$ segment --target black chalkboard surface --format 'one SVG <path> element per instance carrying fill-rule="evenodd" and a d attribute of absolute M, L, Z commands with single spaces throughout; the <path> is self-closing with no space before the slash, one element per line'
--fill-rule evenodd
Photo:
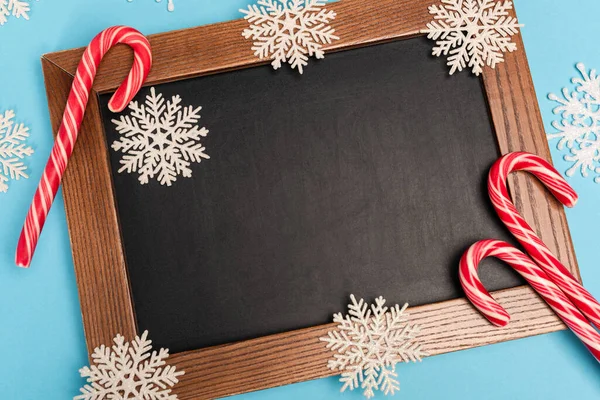
<path fill-rule="evenodd" d="M 211 131 L 203 141 L 211 158 L 193 166 L 193 178 L 180 178 L 169 188 L 154 181 L 140 186 L 136 175 L 117 172 L 121 155 L 111 150 L 111 161 L 119 216 L 139 330 L 149 330 L 157 347 L 168 347 L 175 353 L 329 322 L 333 313 L 345 310 L 350 293 L 369 299 L 382 294 L 390 303 L 424 304 L 463 297 L 457 277 L 459 255 L 472 243 L 482 238 L 510 239 L 490 206 L 484 182 L 489 168 L 499 154 L 480 81 L 468 73 L 449 76 L 443 60 L 430 58 L 431 44 L 421 37 L 374 46 L 329 54 L 325 60 L 312 63 L 302 76 L 287 67 L 277 71 L 265 66 L 164 84 L 155 87 L 167 98 L 179 93 L 185 105 L 203 106 L 201 124 Z M 482 268 L 482 278 L 490 291 L 522 284 L 510 270 L 502 268 Z M 100 96 L 108 145 L 118 138 L 107 104 L 110 94 Z M 145 87 L 136 98 L 141 102 L 150 91 Z"/>

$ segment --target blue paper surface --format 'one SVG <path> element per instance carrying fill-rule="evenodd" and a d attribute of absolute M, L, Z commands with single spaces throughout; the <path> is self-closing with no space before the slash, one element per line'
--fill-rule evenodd
<path fill-rule="evenodd" d="M 149 34 L 239 18 L 238 10 L 249 3 L 245 0 L 175 0 L 175 13 L 166 12 L 166 1 L 158 4 L 151 0 L 102 0 L 42 0 L 32 3 L 31 20 L 13 19 L 0 28 L 0 110 L 14 109 L 18 120 L 29 126 L 32 132 L 28 143 L 37 151 L 27 162 L 31 179 L 11 183 L 8 193 L 0 195 L 0 399 L 66 399 L 75 396 L 83 382 L 78 375 L 78 369 L 88 363 L 62 199 L 60 194 L 51 212 L 39 244 L 33 266 L 29 271 L 14 267 L 14 251 L 23 220 L 51 148 L 52 139 L 39 57 L 45 53 L 86 45 L 96 33 L 111 25 L 126 24 Z M 402 390 L 394 398 L 413 399 L 600 399 L 600 367 L 571 333 L 566 331 L 426 359 L 423 363 L 398 366 Z M 516 0 L 525 45 L 546 128 L 551 131 L 553 103 L 546 98 L 548 92 L 558 93 L 576 74 L 575 63 L 581 61 L 589 68 L 600 68 L 600 54 L 597 37 L 600 2 L 593 0 Z M 600 218 L 600 185 L 576 175 L 569 180 L 581 197 L 578 205 L 567 214 L 584 283 L 593 294 L 600 297 L 600 269 L 598 265 L 598 250 Z M 362 399 L 360 392 L 339 394 L 340 385 L 334 377 L 239 396 L 235 399 Z M 554 162 L 562 172 L 568 167 L 552 142 Z"/>

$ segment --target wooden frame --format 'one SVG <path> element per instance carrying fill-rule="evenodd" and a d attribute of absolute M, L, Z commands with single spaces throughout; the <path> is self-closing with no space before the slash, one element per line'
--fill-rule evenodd
<path fill-rule="evenodd" d="M 123 45 L 111 51 L 101 65 L 82 127 L 79 141 L 64 180 L 64 195 L 88 351 L 103 343 L 109 344 L 117 332 L 131 338 L 137 333 L 136 322 L 115 204 L 107 146 L 104 137 L 97 95 L 115 90 L 128 72 L 132 61 L 132 52 Z M 335 326 L 328 324 L 226 345 L 173 354 L 169 361 L 186 372 L 174 391 L 182 400 L 219 397 L 333 375 L 326 367 L 330 353 L 319 339 Z M 530 288 L 522 286 L 493 294 L 512 314 L 512 322 L 505 328 L 492 327 L 464 298 L 411 308 L 411 320 L 421 325 L 425 348 L 433 355 L 564 329 L 564 325 Z M 264 64 L 252 55 L 251 43 L 241 37 L 246 21 L 238 20 L 150 36 L 155 62 L 146 86 Z M 491 116 L 501 152 L 528 151 L 551 159 L 520 34 L 516 36 L 517 51 L 506 55 L 506 60 L 494 69 L 484 68 L 483 79 Z M 419 35 L 430 18 L 427 7 L 433 0 L 343 0 L 327 5 L 339 15 L 333 24 L 342 39 L 327 47 L 328 52 Z M 537 230 L 552 251 L 579 277 L 574 251 L 562 206 L 545 192 L 539 183 L 526 175 L 516 174 L 510 182 L 513 197 L 518 208 Z M 53 130 L 57 133 L 71 85 L 83 48 L 44 55 L 42 60 Z"/>

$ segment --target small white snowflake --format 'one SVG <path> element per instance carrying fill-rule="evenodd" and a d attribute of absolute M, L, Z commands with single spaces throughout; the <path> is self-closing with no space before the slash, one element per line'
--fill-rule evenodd
<path fill-rule="evenodd" d="M 22 123 L 15 124 L 14 120 L 15 114 L 13 110 L 6 110 L 4 114 L 0 114 L 0 192 L 7 192 L 9 179 L 18 180 L 21 178 L 29 178 L 25 171 L 27 168 L 21 160 L 33 154 L 33 149 L 27 146 L 23 143 L 29 135 L 29 128 Z"/>
<path fill-rule="evenodd" d="M 177 395 L 171 394 L 171 387 L 178 383 L 178 376 L 184 375 L 184 371 L 176 371 L 176 367 L 167 365 L 165 361 L 169 355 L 167 349 L 161 349 L 157 352 L 152 350 L 151 341 L 147 339 L 148 333 L 146 330 L 141 337 L 136 336 L 131 343 L 125 341 L 121 335 L 115 336 L 112 348 L 102 345 L 94 350 L 92 357 L 94 365 L 80 369 L 81 377 L 87 378 L 88 384 L 79 390 L 83 393 L 77 396 L 73 400 L 100 400 L 104 399 L 125 400 L 177 400 Z"/>
<path fill-rule="evenodd" d="M 26 1 L 22 0 L 0 0 L 0 26 L 4 25 L 8 20 L 10 16 L 17 18 L 23 17 L 25 20 L 29 20 L 29 15 L 30 7 L 29 0 Z"/>
<path fill-rule="evenodd" d="M 174 4 L 174 0 L 168 0 L 167 8 L 170 12 L 174 11 L 175 7 Z M 163 1 L 161 0 L 155 0 L 155 2 L 159 3 Z M 126 0 L 129 2 L 133 2 L 133 0 Z"/>
<path fill-rule="evenodd" d="M 308 61 L 308 57 L 313 55 L 318 59 L 324 58 L 323 44 L 329 44 L 338 39 L 334 34 L 335 30 L 328 24 L 335 18 L 336 13 L 322 8 L 328 0 L 258 0 L 257 5 L 250 5 L 247 10 L 242 9 L 239 11 L 245 14 L 244 18 L 249 22 L 250 28 L 245 29 L 242 34 L 247 39 L 253 39 L 252 49 L 255 55 L 261 59 L 270 58 L 274 69 L 280 68 L 283 61 L 289 63 L 292 68 L 297 68 L 301 75 Z"/>
<path fill-rule="evenodd" d="M 163 185 L 171 186 L 178 176 L 191 177 L 192 173 L 190 166 L 192 162 L 200 163 L 204 159 L 210 158 L 205 152 L 205 148 L 200 142 L 200 138 L 206 136 L 209 132 L 205 127 L 200 128 L 198 124 L 202 107 L 195 108 L 191 106 L 182 107 L 180 95 L 175 95 L 166 103 L 161 93 L 157 94 L 153 86 L 143 105 L 134 100 L 128 106 L 131 113 L 112 120 L 121 137 L 112 143 L 112 149 L 124 153 L 120 162 L 122 166 L 117 172 L 139 173 L 139 182 L 146 185 L 149 180 L 155 178 Z"/>
<path fill-rule="evenodd" d="M 363 395 L 368 398 L 374 397 L 374 390 L 381 390 L 385 395 L 392 394 L 400 388 L 395 369 L 398 362 L 421 361 L 422 357 L 427 355 L 416 338 L 420 331 L 420 327 L 404 324 L 407 320 L 405 312 L 407 303 L 401 309 L 398 305 L 388 308 L 383 297 L 378 297 L 370 308 L 362 299 L 358 303 L 352 294 L 349 306 L 349 315 L 344 316 L 340 313 L 334 314 L 334 322 L 339 324 L 337 331 L 328 332 L 328 336 L 319 339 L 327 343 L 327 348 L 337 353 L 328 361 L 328 368 L 334 371 L 342 371 L 340 380 L 343 384 L 342 392 L 348 388 L 352 390 L 360 386 L 364 390 Z"/>
<path fill-rule="evenodd" d="M 572 176 L 578 169 L 583 177 L 587 177 L 589 172 L 595 173 L 594 182 L 600 183 L 600 78 L 593 68 L 588 74 L 584 65 L 578 62 L 577 66 L 582 78 L 573 78 L 572 83 L 576 85 L 576 91 L 571 92 L 565 87 L 562 91 L 563 99 L 552 93 L 548 95 L 549 99 L 560 104 L 553 109 L 554 114 L 560 115 L 561 121 L 552 121 L 552 126 L 560 132 L 546 135 L 549 140 L 558 139 L 557 149 L 562 150 L 566 147 L 569 151 L 563 159 L 573 164 L 566 172 L 566 176 Z"/>
<path fill-rule="evenodd" d="M 450 68 L 450 75 L 468 66 L 476 76 L 482 72 L 482 67 L 486 64 L 495 69 L 496 64 L 504 61 L 503 53 L 517 50 L 516 44 L 511 42 L 511 36 L 518 33 L 518 28 L 523 26 L 517 22 L 516 18 L 509 16 L 509 12 L 512 8 L 512 1 L 478 0 L 441 0 L 442 6 L 430 5 L 429 10 L 430 14 L 434 15 L 434 20 L 427 24 L 427 29 L 421 31 L 427 33 L 428 38 L 436 41 L 432 54 L 435 56 L 448 55 L 447 64 Z"/>

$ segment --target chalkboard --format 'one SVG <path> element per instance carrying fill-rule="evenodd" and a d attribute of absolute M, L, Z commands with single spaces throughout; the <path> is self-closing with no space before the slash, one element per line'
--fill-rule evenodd
<path fill-rule="evenodd" d="M 118 173 L 120 154 L 110 151 L 116 201 L 139 331 L 149 329 L 156 347 L 168 347 L 173 352 L 196 349 L 330 322 L 333 313 L 344 311 L 350 293 L 370 299 L 381 294 L 392 303 L 427 304 L 463 296 L 457 277 L 458 258 L 469 245 L 482 238 L 511 239 L 491 209 L 485 185 L 486 174 L 499 152 L 480 80 L 468 73 L 449 76 L 444 60 L 430 57 L 431 44 L 421 37 L 329 54 L 325 61 L 313 62 L 302 76 L 287 67 L 274 72 L 269 65 L 162 84 L 154 87 L 167 98 L 179 93 L 184 104 L 203 106 L 201 124 L 211 131 L 203 141 L 211 158 L 193 166 L 192 178 L 180 177 L 170 188 L 153 181 L 141 186 L 134 174 Z M 513 287 L 523 283 L 507 268 L 483 268 L 481 277 L 489 290 Z M 118 138 L 107 104 L 111 94 L 99 96 L 108 146 Z M 142 102 L 150 89 L 145 87 L 135 99 Z"/>

